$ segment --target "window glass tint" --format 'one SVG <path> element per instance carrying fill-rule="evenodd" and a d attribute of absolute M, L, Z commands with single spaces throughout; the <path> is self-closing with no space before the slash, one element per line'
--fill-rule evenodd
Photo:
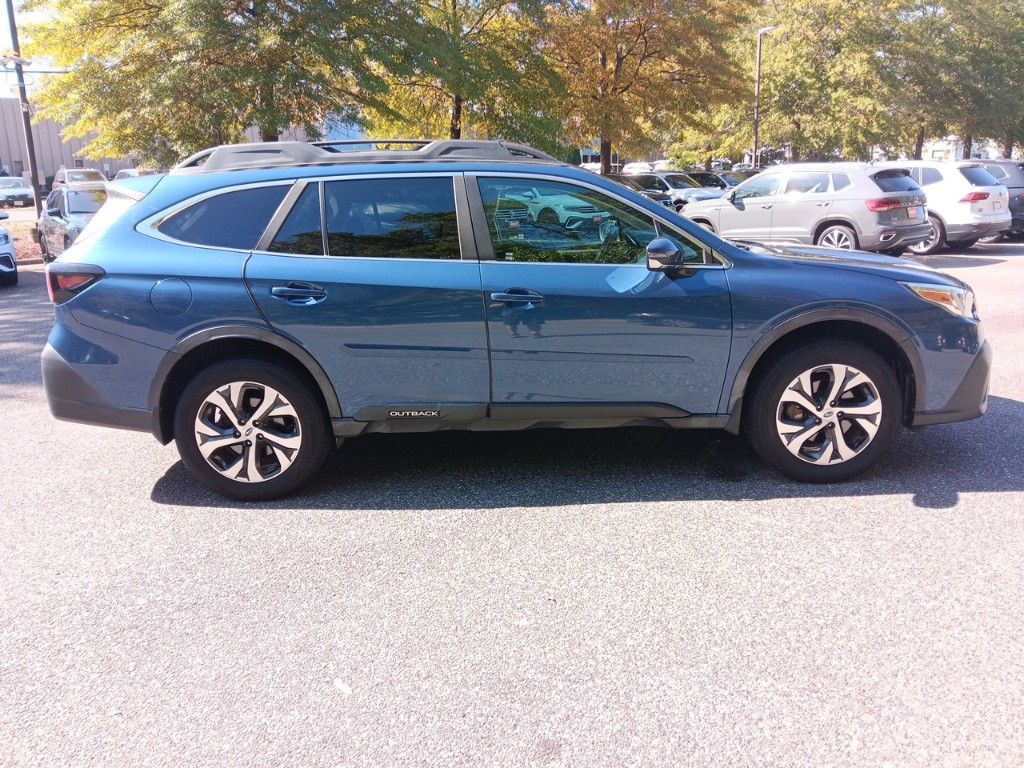
<path fill-rule="evenodd" d="M 725 183 L 716 175 L 709 172 L 690 172 L 688 175 L 696 181 L 700 186 L 709 187 L 722 187 Z"/>
<path fill-rule="evenodd" d="M 646 245 L 658 234 L 653 218 L 599 192 L 565 183 L 525 179 L 499 178 L 480 178 L 478 182 L 487 218 L 489 232 L 497 260 L 581 264 L 646 264 Z M 690 260 L 703 262 L 703 254 L 690 246 Z"/>
<path fill-rule="evenodd" d="M 314 182 L 307 185 L 297 200 L 278 231 L 268 249 L 272 252 L 314 255 L 323 255 L 323 249 L 319 188 L 319 184 Z"/>
<path fill-rule="evenodd" d="M 1001 182 L 1008 176 L 1007 170 L 1002 166 L 998 164 L 988 164 L 983 167 L 996 179 Z"/>
<path fill-rule="evenodd" d="M 776 194 L 778 187 L 779 175 L 759 175 L 748 180 L 734 189 L 734 200 L 741 200 L 749 198 L 770 196 Z"/>
<path fill-rule="evenodd" d="M 796 193 L 819 194 L 826 193 L 829 188 L 829 173 L 806 172 L 792 174 L 789 178 L 786 188 L 787 193 Z"/>
<path fill-rule="evenodd" d="M 978 165 L 960 168 L 961 175 L 973 186 L 992 186 L 1000 184 L 996 178 L 986 170 Z"/>
<path fill-rule="evenodd" d="M 65 180 L 70 183 L 93 182 L 103 182 L 108 181 L 101 172 L 93 170 L 70 170 L 66 172 Z"/>
<path fill-rule="evenodd" d="M 662 180 L 655 176 L 649 175 L 642 175 L 637 178 L 639 183 L 645 190 L 652 191 L 665 191 L 668 187 Z"/>
<path fill-rule="evenodd" d="M 672 174 L 665 177 L 668 182 L 672 187 L 677 189 L 696 188 L 700 186 L 694 179 L 684 174 Z"/>
<path fill-rule="evenodd" d="M 851 181 L 849 175 L 844 173 L 833 173 L 832 178 L 833 190 L 836 191 L 847 188 L 851 185 Z"/>
<path fill-rule="evenodd" d="M 170 237 L 187 242 L 207 246 L 248 250 L 254 248 L 273 214 L 289 189 L 289 185 L 276 185 L 227 192 L 204 199 L 167 219 L 157 227 L 160 232 Z"/>
<path fill-rule="evenodd" d="M 916 191 L 920 189 L 907 170 L 902 169 L 880 170 L 871 177 L 876 186 L 883 192 Z"/>
<path fill-rule="evenodd" d="M 921 168 L 921 185 L 929 185 L 941 182 L 942 180 L 942 175 L 938 169 L 927 167 Z"/>
<path fill-rule="evenodd" d="M 68 192 L 68 212 L 74 214 L 85 214 L 97 212 L 106 200 L 107 194 L 105 190 L 77 190 Z"/>
<path fill-rule="evenodd" d="M 330 182 L 325 185 L 325 204 L 329 255 L 334 256 L 374 258 L 459 259 L 460 254 L 452 177 L 359 179 Z"/>

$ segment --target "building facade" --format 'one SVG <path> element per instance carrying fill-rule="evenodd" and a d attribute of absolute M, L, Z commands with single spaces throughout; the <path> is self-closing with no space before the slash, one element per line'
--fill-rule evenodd
<path fill-rule="evenodd" d="M 100 160 L 85 159 L 80 153 L 87 141 L 82 139 L 64 139 L 60 133 L 60 127 L 51 121 L 42 121 L 32 126 L 36 157 L 41 177 L 40 184 L 44 184 L 62 166 L 69 168 L 78 167 L 99 168 L 110 178 L 120 169 L 134 167 L 130 158 L 107 158 Z M 29 168 L 24 140 L 21 107 L 18 98 L 4 97 L 0 99 L 0 166 L 8 175 L 28 178 Z"/>

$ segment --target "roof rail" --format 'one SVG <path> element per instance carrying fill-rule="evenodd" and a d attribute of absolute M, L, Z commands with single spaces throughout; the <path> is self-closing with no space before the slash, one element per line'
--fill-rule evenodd
<path fill-rule="evenodd" d="M 526 145 L 490 140 L 446 140 L 365 139 L 361 140 L 328 141 L 312 143 L 293 141 L 221 145 L 195 153 L 174 167 L 177 172 L 203 172 L 299 165 L 329 165 L 345 163 L 368 163 L 461 160 L 486 160 L 560 162 L 549 155 Z M 344 150 L 346 146 L 353 147 L 361 145 L 379 146 L 396 145 L 409 148 L 381 150 Z"/>

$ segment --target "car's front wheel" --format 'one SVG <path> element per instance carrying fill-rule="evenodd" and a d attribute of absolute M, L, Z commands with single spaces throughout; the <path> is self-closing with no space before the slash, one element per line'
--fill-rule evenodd
<path fill-rule="evenodd" d="M 174 434 L 181 460 L 204 485 L 225 496 L 248 500 L 266 500 L 286 495 L 304 483 L 319 470 L 330 448 L 327 419 L 318 401 L 301 379 L 285 368 L 258 360 L 234 360 L 213 365 L 200 372 L 187 384 L 177 404 L 174 423 Z"/>
<path fill-rule="evenodd" d="M 815 243 L 817 245 L 844 250 L 857 250 L 858 244 L 856 233 L 851 227 L 844 225 L 833 225 L 825 228 L 819 233 Z"/>
<path fill-rule="evenodd" d="M 810 482 L 834 482 L 852 478 L 877 462 L 889 447 L 898 431 L 901 418 L 901 392 L 894 370 L 885 360 L 868 348 L 852 342 L 838 340 L 819 342 L 794 350 L 772 362 L 754 384 L 753 395 L 748 401 L 744 422 L 746 435 L 758 454 L 769 464 L 794 479 Z"/>
<path fill-rule="evenodd" d="M 19 278 L 17 267 L 13 271 L 0 273 L 0 286 L 7 287 L 11 287 L 17 285 Z"/>

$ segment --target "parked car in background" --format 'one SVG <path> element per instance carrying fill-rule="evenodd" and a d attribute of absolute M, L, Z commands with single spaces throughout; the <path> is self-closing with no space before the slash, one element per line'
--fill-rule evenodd
<path fill-rule="evenodd" d="M 653 170 L 653 165 L 648 162 L 637 161 L 635 162 L 626 163 L 620 171 L 624 174 L 633 174 L 649 172 Z"/>
<path fill-rule="evenodd" d="M 128 169 L 120 169 L 111 180 L 116 181 L 129 178 L 135 178 L 141 176 L 156 174 L 162 172 L 156 169 L 151 169 L 132 168 Z"/>
<path fill-rule="evenodd" d="M 4 207 L 29 206 L 34 204 L 34 193 L 27 181 L 20 177 L 0 177 L 0 204 Z"/>
<path fill-rule="evenodd" d="M 559 226 L 566 229 L 572 229 L 607 217 L 606 212 L 582 202 L 576 197 L 564 194 L 558 189 L 547 185 L 525 186 L 518 194 L 509 197 L 525 204 L 532 220 L 538 224 Z"/>
<path fill-rule="evenodd" d="M 673 207 L 674 203 L 672 197 L 665 192 L 646 189 L 638 182 L 638 176 L 618 174 L 608 174 L 605 177 L 642 194 L 649 199 L 659 204 L 669 207 Z"/>
<path fill-rule="evenodd" d="M 1001 233 L 981 239 L 987 242 L 994 242 L 1000 240 L 1007 234 L 1016 237 L 1024 235 L 1024 163 L 1019 160 L 1001 159 L 980 161 L 983 167 L 1001 184 L 1007 188 L 1011 215 L 1011 225 L 1008 233 Z"/>
<path fill-rule="evenodd" d="M 7 228 L 0 225 L 0 286 L 9 287 L 18 283 L 18 270 L 16 252 L 12 236 Z M 4 212 L 0 212 L 0 220 L 7 220 L 8 214 Z"/>
<path fill-rule="evenodd" d="M 716 188 L 724 190 L 732 187 L 739 183 L 741 179 L 733 180 L 727 179 L 722 172 L 701 170 L 696 169 L 685 172 L 700 186 L 706 188 Z"/>
<path fill-rule="evenodd" d="M 747 178 L 750 177 L 739 172 L 728 170 L 717 172 L 717 175 L 723 179 L 727 183 L 730 188 L 736 186 Z"/>
<path fill-rule="evenodd" d="M 901 428 L 965 420 L 985 413 L 991 356 L 969 287 L 958 279 L 903 261 L 830 249 L 732 244 L 627 188 L 521 145 L 476 141 L 436 141 L 415 149 L 338 153 L 300 142 L 214 147 L 189 158 L 168 174 L 111 184 L 110 201 L 82 239 L 46 269 L 55 322 L 40 360 L 49 407 L 56 418 L 150 432 L 163 444 L 175 439 L 183 463 L 198 481 L 225 495 L 254 501 L 295 491 L 318 471 L 335 441 L 368 433 L 650 425 L 743 432 L 766 462 L 799 481 L 833 482 L 854 477 L 882 459 Z M 536 190 L 602 212 L 601 226 L 560 229 L 502 216 L 502 210 L 523 211 Z"/>
<path fill-rule="evenodd" d="M 844 250 L 859 249 L 899 254 L 906 247 L 924 240 L 933 231 L 926 218 L 925 195 L 905 168 L 881 168 L 862 163 L 804 163 L 772 167 L 745 181 L 720 198 L 692 203 L 685 212 L 692 220 L 726 238 L 771 243 L 793 243 L 821 245 Z"/>
<path fill-rule="evenodd" d="M 930 226 L 929 236 L 920 242 L 908 247 L 916 255 L 929 255 L 948 245 L 959 250 L 970 248 L 982 237 L 1002 235 L 1010 229 L 1012 220 L 1007 189 L 976 161 L 949 161 L 910 160 L 879 163 L 879 167 L 906 167 L 915 181 L 927 194 L 927 213 Z"/>
<path fill-rule="evenodd" d="M 671 197 L 674 209 L 681 212 L 685 206 L 691 202 L 719 197 L 723 194 L 723 189 L 717 186 L 707 187 L 702 186 L 688 174 L 676 172 L 645 173 L 634 176 L 638 185 L 646 192 L 654 192 L 667 194 Z"/>
<path fill-rule="evenodd" d="M 69 169 L 65 168 L 60 168 L 56 173 L 53 178 L 51 189 L 56 189 L 57 187 L 75 184 L 104 183 L 109 181 L 102 171 L 96 169 L 76 168 Z"/>
<path fill-rule="evenodd" d="M 36 231 L 44 261 L 52 261 L 73 243 L 85 226 L 99 210 L 108 197 L 105 185 L 89 184 L 57 187 L 48 196 L 38 221 Z"/>

